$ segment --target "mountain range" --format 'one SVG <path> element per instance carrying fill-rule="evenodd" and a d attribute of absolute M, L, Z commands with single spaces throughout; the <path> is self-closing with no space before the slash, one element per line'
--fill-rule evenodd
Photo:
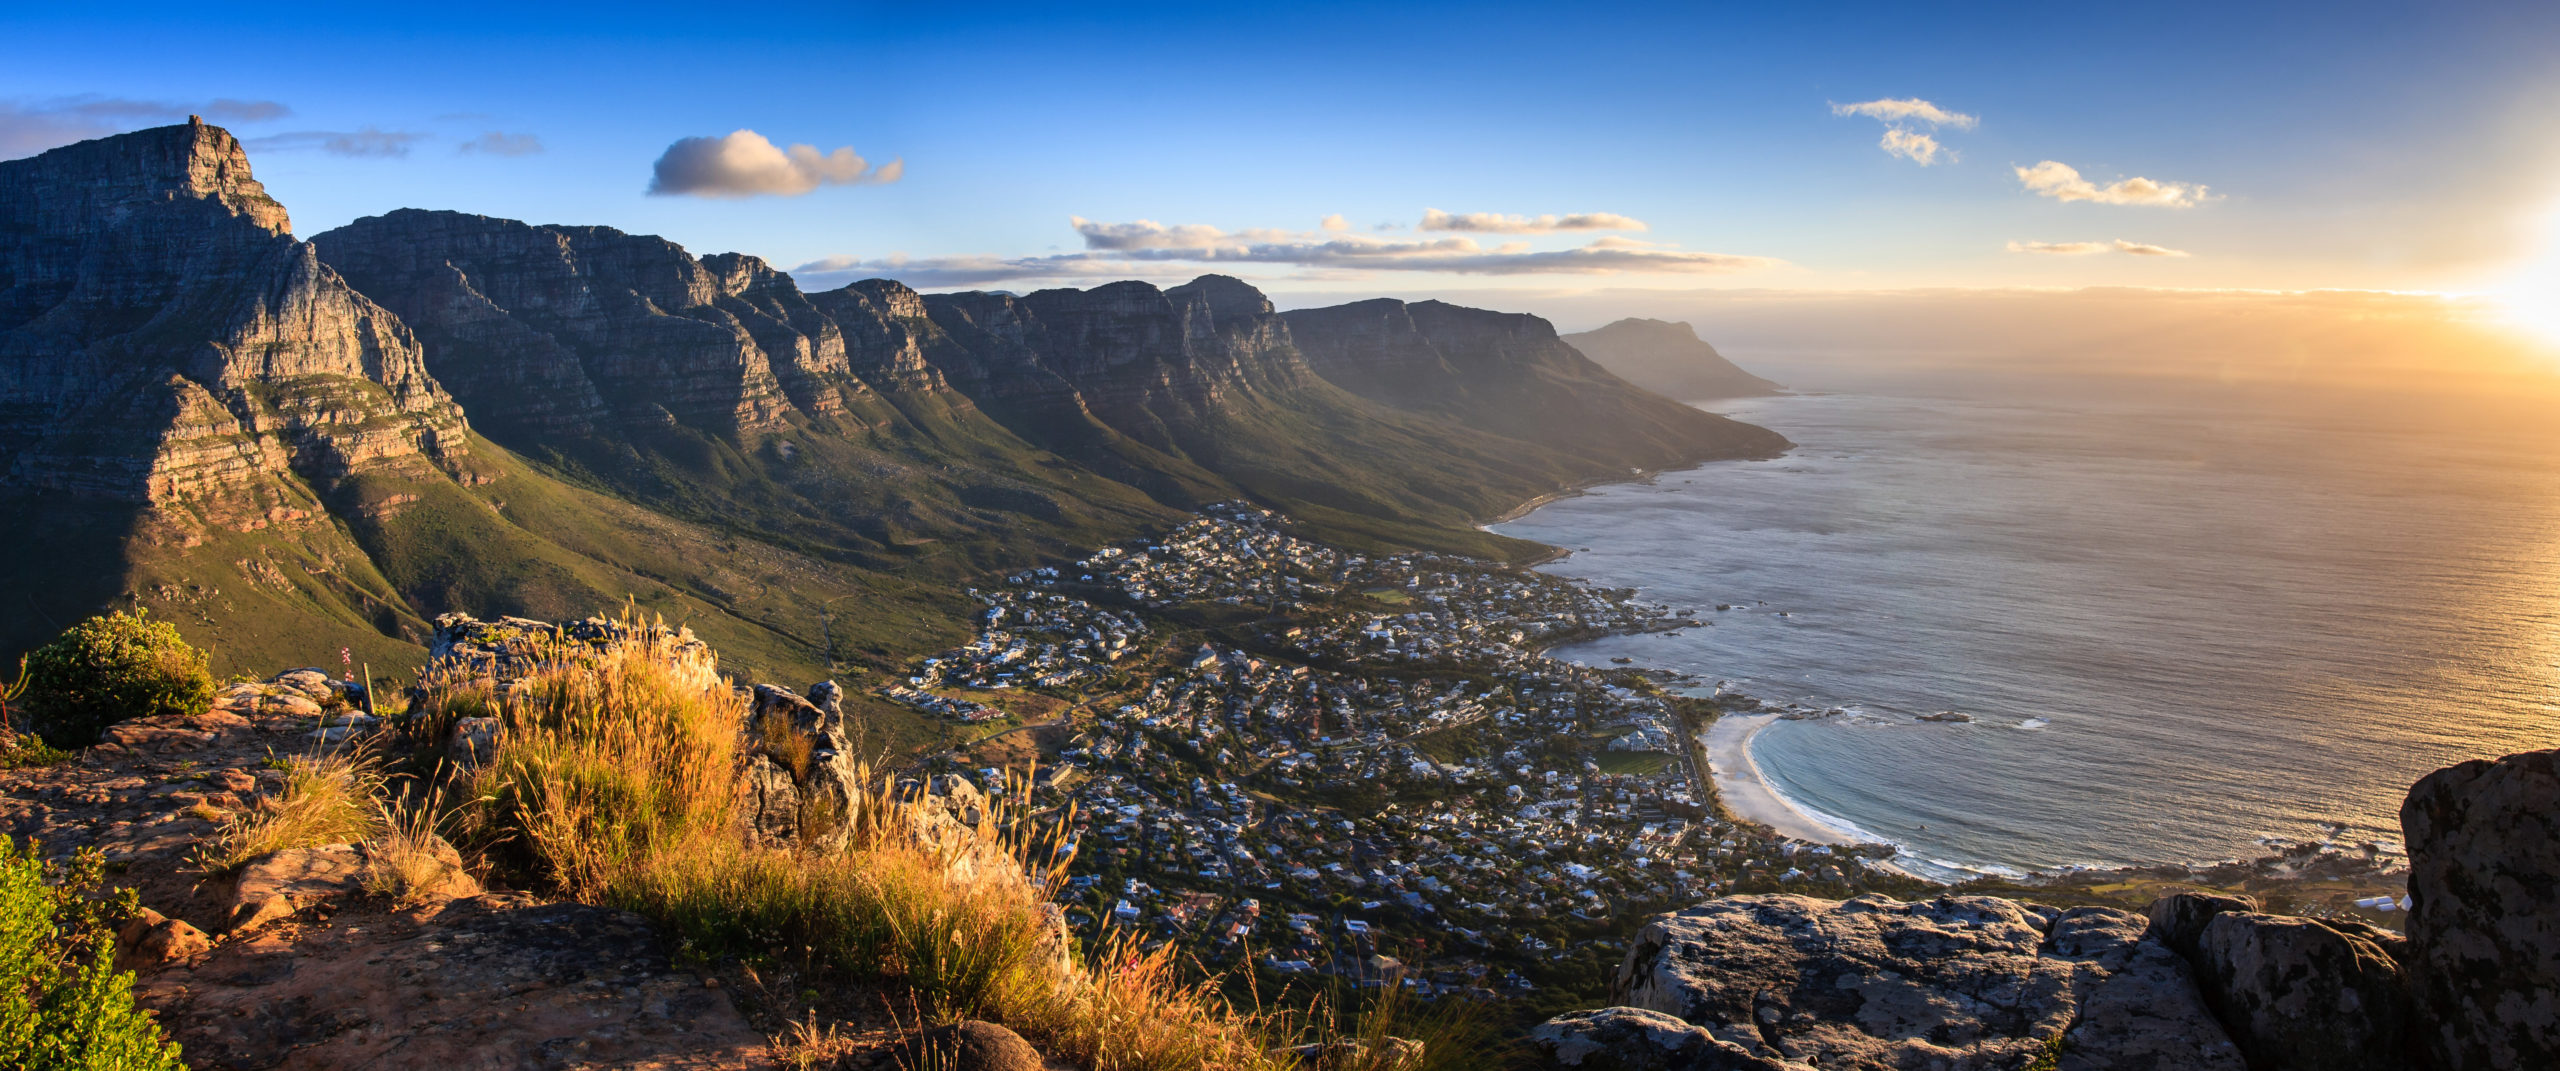
<path fill-rule="evenodd" d="M 1316 537 L 1357 548 L 1418 547 L 1522 561 L 1547 549 L 1482 531 L 1483 519 L 1577 485 L 1719 458 L 1771 456 L 1788 446 L 1777 434 L 1679 404 L 1613 376 L 1535 316 L 1382 299 L 1282 314 L 1252 285 L 1214 274 L 1168 289 L 1133 280 L 1086 289 L 924 294 L 882 278 L 812 293 L 752 255 L 696 255 L 660 237 L 405 208 L 299 240 L 228 131 L 197 121 L 95 140 L 0 165 L 0 503 L 21 519 L 20 551 L 0 566 L 0 652 L 20 651 L 101 606 L 134 604 L 167 616 L 227 666 L 286 664 L 340 647 L 375 664 L 413 664 L 434 615 L 451 610 L 563 618 L 630 601 L 700 630 L 744 670 L 802 680 L 835 663 L 884 665 L 958 636 L 962 582 L 1164 526 L 1206 501 L 1246 498 L 1287 511 Z"/>

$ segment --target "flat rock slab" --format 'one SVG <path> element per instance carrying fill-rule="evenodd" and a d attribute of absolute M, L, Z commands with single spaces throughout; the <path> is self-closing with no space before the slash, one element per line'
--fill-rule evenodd
<path fill-rule="evenodd" d="M 487 894 L 402 913 L 347 912 L 318 927 L 285 923 L 218 946 L 211 955 L 146 977 L 139 992 L 197 1068 L 250 1069 L 378 1068 L 435 1071 L 592 1068 L 723 1069 L 771 1066 L 768 1042 L 741 1017 L 724 992 L 671 967 L 656 936 L 639 916 L 575 903 L 544 903 L 520 894 Z"/>
<path fill-rule="evenodd" d="M 1640 930 L 1614 982 L 1611 1014 L 1559 1019 L 1541 1028 L 1553 1060 L 1566 1066 L 1717 1068 L 1772 1065 L 1887 1071 L 2004 1071 L 2029 1065 L 2061 1049 L 2072 1071 L 2242 1071 L 2239 1052 L 2208 1010 L 2182 962 L 2161 941 L 2147 936 L 2144 917 L 2108 908 L 2057 909 L 1991 897 L 1955 896 L 1909 903 L 1878 897 L 1833 901 L 1797 896 L 1733 896 L 1653 918 Z M 1672 1022 L 1697 1028 L 1694 1036 L 1669 1027 Z"/>
<path fill-rule="evenodd" d="M 0 771 L 0 833 L 37 840 L 45 857 L 62 860 L 81 848 L 97 847 L 111 864 L 123 864 L 117 882 L 138 888 L 144 904 L 212 933 L 226 927 L 232 902 L 228 883 L 208 880 L 188 867 L 189 854 L 218 831 L 223 818 L 246 808 L 256 795 L 282 785 L 283 773 L 268 766 L 270 757 L 310 753 L 318 718 L 282 712 L 241 713 L 215 708 L 204 713 L 135 719 L 109 727 L 101 744 L 80 751 L 74 760 L 53 765 Z"/>
<path fill-rule="evenodd" d="M 357 892 L 365 862 L 356 847 L 347 843 L 313 848 L 285 849 L 259 858 L 244 867 L 237 878 L 236 899 L 245 902 L 279 897 L 301 903 Z"/>

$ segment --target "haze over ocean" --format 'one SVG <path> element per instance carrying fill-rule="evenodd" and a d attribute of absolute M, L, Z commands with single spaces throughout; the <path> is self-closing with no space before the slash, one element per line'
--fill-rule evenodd
<path fill-rule="evenodd" d="M 1796 804 L 1905 847 L 1903 863 L 1946 878 L 1977 869 L 2206 861 L 2259 855 L 2258 838 L 2317 839 L 2330 821 L 2351 826 L 2340 840 L 2399 846 L 2397 807 L 2412 780 L 2449 763 L 2554 745 L 2560 694 L 2560 434 L 2484 415 L 2483 405 L 2397 396 L 2057 377 L 1864 378 L 1834 367 L 1819 373 L 1838 393 L 1714 403 L 1709 407 L 1786 434 L 1799 446 L 1781 461 L 1718 464 L 1556 502 L 1495 530 L 1575 550 L 1547 568 L 1684 607 L 1744 604 L 1682 634 L 1610 638 L 1557 652 L 1590 664 L 1616 656 L 1725 681 L 1761 699 L 1851 710 L 1844 718 L 1776 723 L 1754 743 L 1760 769 Z M 1912 716 L 1945 709 L 1972 714 L 1973 724 L 1921 723 Z"/>

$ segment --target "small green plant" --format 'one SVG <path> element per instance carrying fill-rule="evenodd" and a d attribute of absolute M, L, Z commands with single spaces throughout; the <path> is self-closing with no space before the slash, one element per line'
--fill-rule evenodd
<path fill-rule="evenodd" d="M 140 609 L 97 616 L 81 622 L 27 657 L 23 679 L 27 691 L 23 702 L 36 730 L 56 747 L 82 747 L 94 742 L 106 727 L 129 718 L 200 713 L 208 708 L 215 690 L 206 655 L 186 642 L 172 623 L 152 620 Z"/>
<path fill-rule="evenodd" d="M 43 1071 L 110 1069 L 125 1071 L 181 1071 L 179 1047 L 164 1040 L 157 1024 L 134 1004 L 131 974 L 114 970 L 114 923 L 136 911 L 132 890 L 98 896 L 104 868 L 95 850 L 85 850 L 67 867 L 49 867 L 35 854 L 32 842 L 22 849 L 13 838 L 0 837 L 0 1066 Z"/>
<path fill-rule="evenodd" d="M 33 735 L 16 737 L 15 742 L 0 748 L 0 770 L 47 766 L 67 761 L 74 757 L 73 753 L 52 747 Z"/>

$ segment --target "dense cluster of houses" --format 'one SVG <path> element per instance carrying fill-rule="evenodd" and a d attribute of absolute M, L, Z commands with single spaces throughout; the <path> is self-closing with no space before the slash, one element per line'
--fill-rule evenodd
<path fill-rule="evenodd" d="M 1526 989 L 1541 963 L 1620 941 L 1642 915 L 1729 891 L 1770 888 L 1844 895 L 1883 876 L 1856 852 L 1784 841 L 1719 818 L 1686 735 L 1714 704 L 1667 693 L 1635 672 L 1582 667 L 1535 654 L 1535 645 L 1581 634 L 1694 626 L 1693 616 L 1527 570 L 1439 555 L 1361 557 L 1290 536 L 1284 519 L 1262 509 L 1222 503 L 1158 542 L 1105 550 L 1069 567 L 1022 572 L 987 594 L 977 641 L 929 661 L 909 684 L 1043 688 L 1077 703 L 1058 762 L 1083 775 L 1053 782 L 1040 798 L 1072 817 L 1077 859 L 1065 906 L 1078 926 L 1138 931 L 1212 961 L 1486 999 Z M 1246 604 L 1268 611 L 1253 651 L 1144 620 L 1140 612 L 1202 603 Z"/>
<path fill-rule="evenodd" d="M 937 685 L 986 689 L 1018 687 L 1063 688 L 1100 677 L 1125 656 L 1149 630 L 1137 613 L 1106 610 L 1079 599 L 1034 588 L 1026 590 L 969 591 L 984 605 L 977 620 L 981 630 L 969 645 L 925 660 L 920 673 L 908 682 L 913 686 Z M 1043 578 L 1036 572 L 1011 577 L 1011 583 L 1024 584 Z"/>

